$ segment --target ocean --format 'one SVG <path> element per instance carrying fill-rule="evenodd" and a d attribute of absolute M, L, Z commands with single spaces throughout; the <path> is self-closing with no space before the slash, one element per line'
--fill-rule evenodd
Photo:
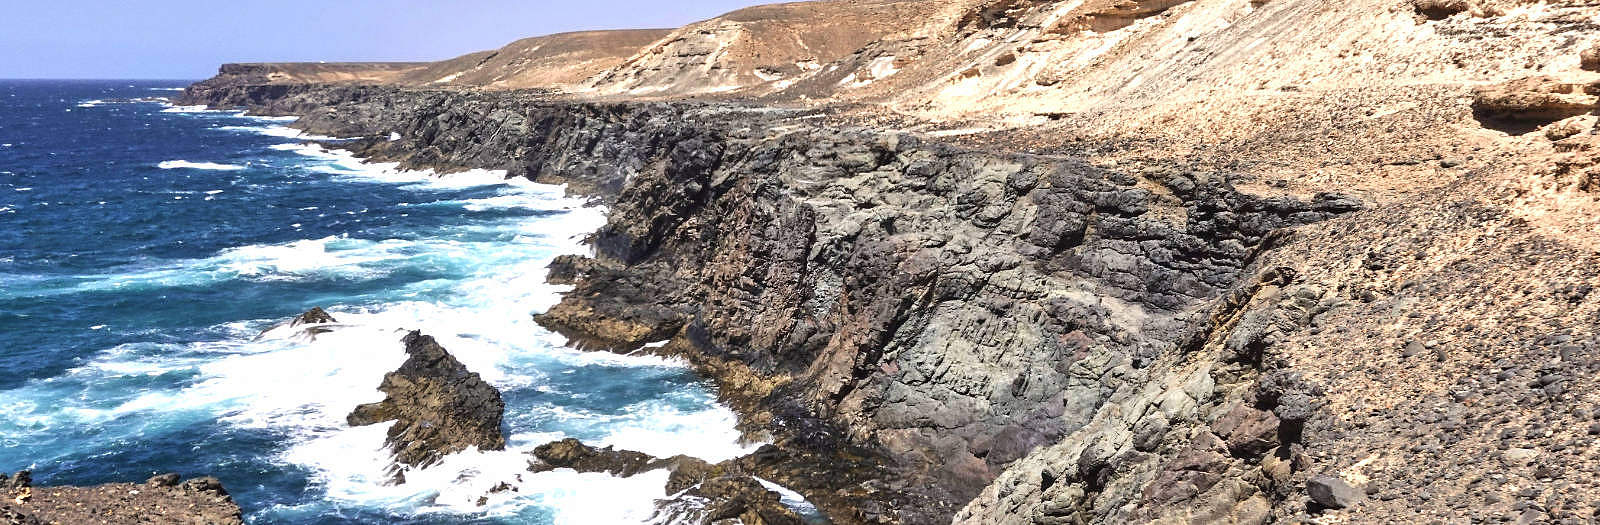
<path fill-rule="evenodd" d="M 32 468 L 36 485 L 136 482 L 164 472 L 219 477 L 253 523 L 637 523 L 648 520 L 654 499 L 663 497 L 664 471 L 624 479 L 560 470 L 535 475 L 524 472 L 532 447 L 566 436 L 660 455 L 691 454 L 713 462 L 742 455 L 755 445 L 739 443 L 732 412 L 681 362 L 654 357 L 574 351 L 529 317 L 556 303 L 563 288 L 545 283 L 545 266 L 556 255 L 588 252 L 581 239 L 604 223 L 604 209 L 566 194 L 561 187 L 505 179 L 502 172 L 477 171 L 441 176 L 363 162 L 343 152 L 307 145 L 286 119 L 177 107 L 147 99 L 173 94 L 185 81 L 0 81 L 0 361 L 0 473 Z M 405 357 L 399 338 L 413 328 L 435 337 L 464 364 L 501 390 L 506 402 L 507 451 L 465 451 L 428 470 L 408 473 L 406 485 L 385 486 L 384 425 L 349 429 L 344 416 L 356 405 L 384 398 L 375 388 Z M 266 330 L 314 306 L 324 307 L 345 326 L 311 340 Z M 503 481 L 517 486 L 479 507 L 478 498 Z"/>

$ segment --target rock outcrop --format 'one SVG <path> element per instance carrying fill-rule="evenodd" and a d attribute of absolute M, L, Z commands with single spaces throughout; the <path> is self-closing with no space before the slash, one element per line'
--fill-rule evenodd
<path fill-rule="evenodd" d="M 315 307 L 287 321 L 273 326 L 256 335 L 258 340 L 274 334 L 300 338 L 309 341 L 314 341 L 317 336 L 333 331 L 338 327 L 337 320 L 320 307 Z"/>
<path fill-rule="evenodd" d="M 81 523 L 131 523 L 166 525 L 220 525 L 243 524 L 241 511 L 216 478 L 198 478 L 181 483 L 177 474 L 168 474 L 155 477 L 143 484 L 119 483 L 83 487 L 69 486 L 32 486 L 30 472 L 22 471 L 9 478 L 0 474 L 0 522 L 10 525 L 76 524 Z"/>
<path fill-rule="evenodd" d="M 480 450 L 503 450 L 506 444 L 501 431 L 504 403 L 498 391 L 460 363 L 431 337 L 413 330 L 402 339 L 409 357 L 397 370 L 386 375 L 378 389 L 388 395 L 383 401 L 359 406 L 348 415 L 347 420 L 352 427 L 394 421 L 385 444 L 394 451 L 395 463 L 391 469 L 396 483 L 404 483 L 403 472 L 409 468 L 423 468 L 438 462 L 445 455 L 474 447 Z"/>
<path fill-rule="evenodd" d="M 532 473 L 562 468 L 572 469 L 581 472 L 602 472 L 621 477 L 629 477 L 642 472 L 665 469 L 669 472 L 669 480 L 665 488 L 668 498 L 657 502 L 658 512 L 651 518 L 651 523 L 696 524 L 718 523 L 735 518 L 744 524 L 798 525 L 804 522 L 797 513 L 784 505 L 779 494 L 765 486 L 746 470 L 744 459 L 736 459 L 713 465 L 699 459 L 681 455 L 663 459 L 634 451 L 593 448 L 573 438 L 542 445 L 536 448 L 529 469 Z"/>

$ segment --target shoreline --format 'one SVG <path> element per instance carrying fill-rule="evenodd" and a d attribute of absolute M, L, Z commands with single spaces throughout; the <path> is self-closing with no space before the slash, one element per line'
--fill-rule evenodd
<path fill-rule="evenodd" d="M 553 101 L 511 93 L 446 92 L 346 85 L 192 88 L 183 102 L 263 100 L 249 110 L 270 115 L 304 110 L 295 127 L 311 133 L 400 138 L 351 143 L 356 154 L 414 168 L 489 168 L 592 192 L 609 205 L 607 225 L 590 238 L 596 256 L 559 259 L 554 273 L 577 287 L 538 321 L 586 349 L 631 351 L 651 342 L 668 341 L 653 352 L 683 357 L 718 385 L 719 400 L 735 409 L 745 435 L 768 436 L 794 460 L 761 475 L 802 493 L 838 523 L 947 522 L 1001 472 L 1032 449 L 1100 419 L 1111 401 L 1101 390 L 1128 391 L 1190 376 L 1172 352 L 1197 309 L 1261 270 L 1250 249 L 1275 229 L 1331 218 L 1363 206 L 1350 196 L 1320 195 L 1308 201 L 1266 199 L 1238 192 L 1224 179 L 1131 177 L 1097 168 L 1069 156 L 1031 155 L 946 145 L 891 129 L 835 129 L 802 113 L 762 112 L 738 105 Z M 942 414 L 895 422 L 895 391 L 941 392 L 956 386 L 944 379 L 919 387 L 903 369 L 934 366 L 951 355 L 924 342 L 901 350 L 900 358 L 882 352 L 902 327 L 927 327 L 949 322 L 1012 322 L 991 312 L 937 312 L 940 281 L 972 283 L 967 265 L 1006 273 L 1025 284 L 976 285 L 979 294 L 1044 306 L 1054 300 L 1029 289 L 1043 285 L 1088 290 L 1152 320 L 1140 339 L 1112 307 L 1067 300 L 1096 321 L 1051 321 L 1079 325 L 1081 363 L 1065 370 L 1040 354 L 1023 375 L 985 365 L 976 380 L 1013 393 L 993 400 L 952 398 Z M 829 208 L 883 209 L 873 176 L 916 186 L 902 191 L 955 206 L 956 230 L 1007 228 L 1006 215 L 1039 213 L 1000 208 L 998 203 L 961 204 L 954 198 L 992 180 L 1007 192 L 1035 194 L 1007 206 L 1033 206 L 1052 198 L 1134 222 L 1096 225 L 1127 231 L 1073 233 L 1074 215 L 1033 226 L 1033 242 L 1019 247 L 918 232 L 922 243 L 955 258 L 955 266 L 920 261 L 916 245 L 896 246 L 894 226 L 863 224 L 859 233 L 826 232 L 828 222 L 865 220 Z M 1144 271 L 1203 272 L 1198 280 L 1156 291 L 1126 282 L 1116 258 L 1149 256 L 1121 247 L 1120 235 L 1156 238 L 1182 254 L 1182 260 L 1139 262 Z M 1192 216 L 1217 207 L 1250 214 L 1249 223 L 1172 225 L 1144 212 L 1162 204 L 1141 186 L 1152 183 L 1176 188 Z M 758 319 L 791 317 L 818 292 L 846 294 L 821 308 L 842 309 L 822 317 L 762 325 Z M 801 263 L 806 253 L 785 252 L 787 243 L 823 245 L 847 242 L 845 252 Z M 747 250 L 701 253 L 708 236 L 714 245 L 761 247 L 764 259 L 742 262 Z M 1199 410 L 1222 410 L 1226 403 L 1215 401 L 1172 415 L 1171 426 L 1200 420 Z M 719 281 L 726 272 L 766 274 L 767 285 Z M 786 172 L 809 162 L 824 166 L 824 183 Z M 1101 261 L 1062 259 L 1063 250 L 1087 243 Z M 1189 240 L 1196 228 L 1239 247 Z M 931 222 L 925 211 L 889 206 L 906 219 Z M 1029 394 L 1027 375 L 1043 374 L 1043 390 Z M 780 293 L 769 306 L 751 302 L 750 294 Z M 843 476 L 863 482 L 843 491 L 832 479 Z M 841 184 L 862 184 L 840 196 L 826 193 Z M 796 221 L 793 231 L 772 230 L 773 222 Z M 1067 273 L 1031 270 L 1066 263 Z M 710 226 L 728 220 L 753 223 L 743 227 Z M 939 182 L 949 172 L 976 179 Z M 1039 411 L 1054 397 L 1065 409 Z M 773 200 L 766 187 L 794 192 Z M 741 350 L 753 337 L 766 348 Z M 1090 382 L 1068 379 L 1082 374 L 1100 378 Z M 1036 338 L 1002 344 L 1039 345 Z M 977 258 L 957 251 L 982 247 Z M 1193 405 L 1211 394 L 1196 392 Z"/>

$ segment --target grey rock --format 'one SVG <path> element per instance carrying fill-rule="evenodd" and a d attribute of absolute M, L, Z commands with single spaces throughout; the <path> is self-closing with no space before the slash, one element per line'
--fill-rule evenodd
<path fill-rule="evenodd" d="M 1307 481 L 1307 492 L 1313 501 L 1325 507 L 1336 509 L 1343 509 L 1357 506 L 1365 497 L 1363 491 L 1353 487 L 1340 478 L 1324 475 L 1317 475 Z"/>

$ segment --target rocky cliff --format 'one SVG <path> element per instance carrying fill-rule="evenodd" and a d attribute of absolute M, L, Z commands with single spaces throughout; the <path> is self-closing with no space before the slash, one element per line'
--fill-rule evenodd
<path fill-rule="evenodd" d="M 186 91 L 184 102 L 304 116 L 296 125 L 317 133 L 376 137 L 342 145 L 362 155 L 430 169 L 493 168 L 595 195 L 610 206 L 609 222 L 593 236 L 594 257 L 561 257 L 550 277 L 575 289 L 538 320 L 583 348 L 627 352 L 665 339 L 656 351 L 684 357 L 714 380 L 750 435 L 771 439 L 786 458 L 771 468 L 837 522 L 1083 523 L 1584 521 L 1600 512 L 1597 388 L 1597 165 L 1599 73 L 1584 69 L 1600 11 L 1583 3 L 1372 1 L 1017 2 L 895 3 L 922 23 L 886 29 L 829 64 L 777 80 L 737 71 L 754 63 L 676 49 L 763 47 L 761 38 L 682 30 L 595 77 L 594 93 L 512 92 L 369 84 L 208 82 Z M 832 2 L 710 20 L 706 27 L 762 28 Z M 705 86 L 680 81 L 685 71 L 726 63 L 729 88 L 708 101 Z M 833 14 L 871 13 L 889 2 L 853 2 Z"/>

